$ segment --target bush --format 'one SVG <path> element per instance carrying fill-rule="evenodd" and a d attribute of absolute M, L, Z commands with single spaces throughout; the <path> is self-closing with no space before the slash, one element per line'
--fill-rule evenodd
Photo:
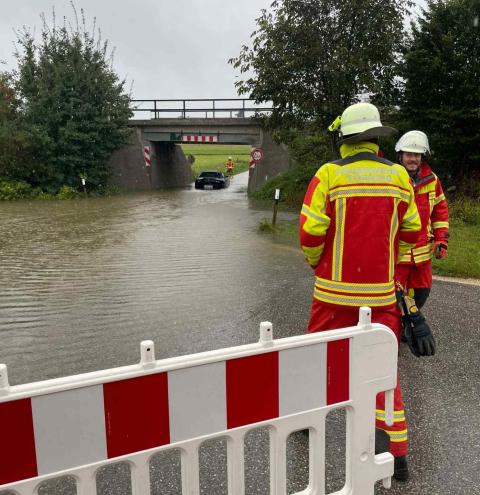
<path fill-rule="evenodd" d="M 77 190 L 69 186 L 65 185 L 64 184 L 59 191 L 56 196 L 58 200 L 75 199 L 79 197 L 80 197 L 80 192 Z"/>
<path fill-rule="evenodd" d="M 33 189 L 31 185 L 23 181 L 4 180 L 0 180 L 0 200 L 9 200 L 28 199 L 33 197 L 37 191 Z"/>

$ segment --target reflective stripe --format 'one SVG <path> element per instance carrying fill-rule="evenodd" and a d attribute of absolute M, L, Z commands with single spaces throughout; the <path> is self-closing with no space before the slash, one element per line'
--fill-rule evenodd
<path fill-rule="evenodd" d="M 432 259 L 432 254 L 430 253 L 428 254 L 414 256 L 414 259 L 415 263 L 418 263 Z"/>
<path fill-rule="evenodd" d="M 395 265 L 394 267 L 395 257 L 393 254 L 394 252 L 394 242 L 398 229 L 398 204 L 399 200 L 397 199 L 395 203 L 391 221 L 390 230 L 389 241 L 390 251 L 389 275 L 389 279 L 393 279 L 394 271 Z"/>
<path fill-rule="evenodd" d="M 403 416 L 405 415 L 405 411 L 403 410 L 397 410 L 393 412 L 394 416 Z M 381 414 L 385 415 L 385 410 L 381 409 L 376 409 L 375 411 L 378 416 L 378 414 L 383 415 Z"/>
<path fill-rule="evenodd" d="M 339 305 L 354 306 L 362 306 L 366 305 L 373 306 L 385 306 L 394 304 L 396 301 L 395 293 L 388 296 L 371 297 L 365 296 L 355 296 L 351 295 L 349 296 L 326 293 L 315 288 L 313 297 L 321 301 Z"/>
<path fill-rule="evenodd" d="M 441 202 L 446 199 L 444 194 L 443 193 L 441 194 L 437 197 L 435 198 L 434 203 L 436 205 L 440 203 Z"/>
<path fill-rule="evenodd" d="M 394 291 L 394 281 L 384 284 L 351 283 L 332 281 L 328 280 L 318 277 L 316 277 L 315 285 L 320 289 L 323 288 L 332 289 L 338 292 L 363 292 L 386 293 L 390 293 Z"/>
<path fill-rule="evenodd" d="M 419 216 L 418 211 L 415 212 L 415 213 L 410 216 L 406 218 L 405 217 L 402 219 L 402 223 L 405 223 L 410 222 L 415 219 L 415 218 Z"/>
<path fill-rule="evenodd" d="M 389 436 L 391 442 L 406 442 L 408 439 L 408 429 L 404 429 L 406 430 L 394 431 L 385 430 Z"/>
<path fill-rule="evenodd" d="M 428 245 L 424 246 L 422 246 L 417 248 L 413 248 L 412 251 L 414 255 L 419 255 L 429 253 L 431 252 L 432 248 L 431 244 Z"/>
<path fill-rule="evenodd" d="M 394 423 L 400 423 L 405 421 L 406 420 L 404 410 L 399 410 L 401 411 L 394 411 L 394 420 L 393 418 Z M 385 411 L 376 409 L 376 420 L 385 422 Z"/>
<path fill-rule="evenodd" d="M 305 205 L 303 205 L 301 212 L 302 213 L 311 218 L 319 222 L 329 225 L 330 221 L 331 220 L 324 217 L 319 216 L 311 212 L 309 208 Z"/>
<path fill-rule="evenodd" d="M 349 197 L 356 196 L 375 196 L 377 195 L 398 198 L 407 202 L 410 200 L 410 195 L 399 190 L 395 188 L 375 188 L 369 187 L 363 188 L 359 187 L 354 189 L 352 188 L 336 190 L 330 194 L 330 198 L 333 199 Z"/>
<path fill-rule="evenodd" d="M 318 263 L 322 253 L 323 253 L 324 247 L 324 242 L 320 245 L 315 247 L 310 247 L 302 246 L 302 249 L 306 258 L 308 262 L 311 266 L 316 266 Z"/>
<path fill-rule="evenodd" d="M 404 255 L 400 257 L 399 262 L 400 263 L 408 263 L 412 261 L 411 253 Z"/>
<path fill-rule="evenodd" d="M 336 201 L 335 205 L 336 211 L 336 225 L 333 250 L 332 271 L 332 279 L 340 282 L 342 275 L 342 266 L 343 258 L 344 238 L 345 210 L 346 200 L 343 198 Z"/>
<path fill-rule="evenodd" d="M 432 226 L 433 229 L 442 228 L 449 228 L 449 222 L 438 221 L 433 223 Z"/>

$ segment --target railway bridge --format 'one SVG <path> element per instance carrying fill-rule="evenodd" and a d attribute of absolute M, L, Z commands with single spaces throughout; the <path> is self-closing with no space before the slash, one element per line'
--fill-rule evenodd
<path fill-rule="evenodd" d="M 209 143 L 213 145 L 224 144 L 243 144 L 263 149 L 263 159 L 252 168 L 249 180 L 248 191 L 257 191 L 269 179 L 287 170 L 291 164 L 286 145 L 275 143 L 270 134 L 262 129 L 259 115 L 272 110 L 270 108 L 255 106 L 247 99 L 230 99 L 228 100 L 131 100 L 135 118 L 130 121 L 130 125 L 134 131 L 131 145 L 115 152 L 112 158 L 114 173 L 113 183 L 129 190 L 144 190 L 186 186 L 192 182 L 191 165 L 180 145 L 184 143 Z M 150 152 L 150 166 L 147 166 L 144 156 L 144 149 L 147 145 Z"/>

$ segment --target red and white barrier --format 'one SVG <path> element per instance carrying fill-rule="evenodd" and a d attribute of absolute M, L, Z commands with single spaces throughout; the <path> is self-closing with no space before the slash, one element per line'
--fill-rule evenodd
<path fill-rule="evenodd" d="M 94 482 L 96 470 L 112 461 L 127 460 L 138 466 L 133 475 L 134 494 L 149 494 L 148 459 L 157 452 L 175 446 L 184 451 L 183 493 L 198 493 L 198 450 L 205 439 L 223 435 L 229 436 L 229 493 L 243 493 L 243 437 L 253 426 L 270 425 L 276 447 L 271 459 L 272 493 L 286 493 L 285 449 L 288 435 L 297 429 L 310 428 L 314 436 L 323 435 L 325 417 L 333 407 L 348 406 L 348 423 L 347 482 L 353 490 L 347 493 L 363 495 L 373 494 L 375 480 L 389 478 L 393 472 L 393 458 L 388 454 L 374 456 L 375 397 L 378 392 L 395 387 L 397 344 L 393 333 L 381 325 L 370 325 L 369 308 L 362 308 L 360 327 L 274 340 L 270 323 L 261 323 L 259 343 L 154 362 L 153 341 L 141 343 L 141 363 L 136 365 L 24 385 L 9 387 L 5 364 L 0 367 L 0 491 L 7 489 L 23 494 L 35 493 L 40 482 L 59 475 L 72 474 L 78 481 L 78 493 L 95 494 Z M 323 493 L 323 456 L 320 443 L 313 440 L 311 444 L 309 493 Z M 393 422 L 393 392 L 388 392 L 388 419 Z"/>
<path fill-rule="evenodd" d="M 182 134 L 182 142 L 187 143 L 217 143 L 218 141 L 218 135 L 188 135 Z"/>
<path fill-rule="evenodd" d="M 145 166 L 147 167 L 151 167 L 151 150 L 150 146 L 144 146 L 143 149 L 144 158 Z"/>

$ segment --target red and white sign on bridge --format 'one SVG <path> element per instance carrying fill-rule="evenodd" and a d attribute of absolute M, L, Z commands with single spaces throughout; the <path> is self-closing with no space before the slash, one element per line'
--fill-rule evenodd
<path fill-rule="evenodd" d="M 397 342 L 392 332 L 381 325 L 371 325 L 369 308 L 364 308 L 359 327 L 274 340 L 271 323 L 265 322 L 260 325 L 260 342 L 254 344 L 159 361 L 154 360 L 153 342 L 147 341 L 141 343 L 141 361 L 138 365 L 18 386 L 9 387 L 5 365 L 0 365 L 0 489 L 18 490 L 22 493 L 34 493 L 41 481 L 59 475 L 73 474 L 78 481 L 80 493 L 95 493 L 95 472 L 113 460 L 127 460 L 135 466 L 134 493 L 145 495 L 150 492 L 148 461 L 157 452 L 173 446 L 182 448 L 188 455 L 181 461 L 189 464 L 182 469 L 184 493 L 198 493 L 198 450 L 206 438 L 224 435 L 230 437 L 228 466 L 229 493 L 240 494 L 244 492 L 243 463 L 243 438 L 253 426 L 268 425 L 276 437 L 277 452 L 272 453 L 275 470 L 275 493 L 286 493 L 286 444 L 289 433 L 308 427 L 314 435 L 323 435 L 326 415 L 333 407 L 348 406 L 348 430 L 350 451 L 347 455 L 347 481 L 353 488 L 352 494 L 373 494 L 375 480 L 388 478 L 393 472 L 393 458 L 388 454 L 374 455 L 372 442 L 375 420 L 375 397 L 378 392 L 395 387 Z M 311 441 L 310 485 L 312 489 L 323 484 L 322 442 Z M 393 421 L 393 390 L 388 393 L 387 420 Z"/>
<path fill-rule="evenodd" d="M 187 143 L 218 143 L 218 135 L 196 135 L 182 134 L 182 142 Z"/>

